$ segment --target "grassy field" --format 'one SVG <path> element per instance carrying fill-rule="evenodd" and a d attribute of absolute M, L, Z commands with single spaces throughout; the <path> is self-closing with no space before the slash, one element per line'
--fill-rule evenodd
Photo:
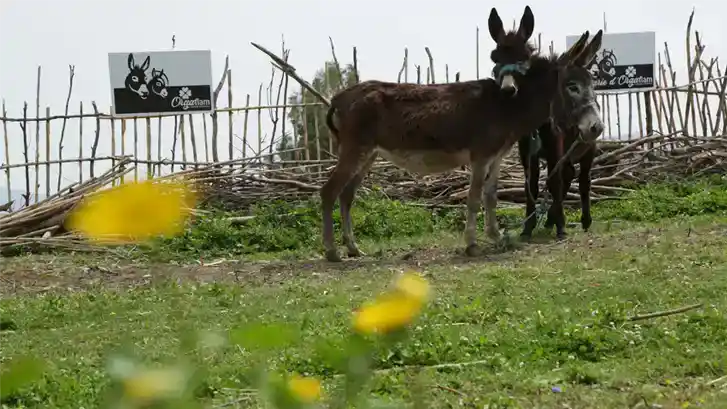
<path fill-rule="evenodd" d="M 474 408 L 722 408 L 727 407 L 727 381 L 718 379 L 727 373 L 727 218 L 722 207 L 702 215 L 662 218 L 663 203 L 648 209 L 637 200 L 619 205 L 621 214 L 638 212 L 644 222 L 606 222 L 609 206 L 597 210 L 595 231 L 586 235 L 572 228 L 568 241 L 555 243 L 547 237 L 507 250 L 491 248 L 486 256 L 473 260 L 461 256 L 461 235 L 453 229 L 403 233 L 410 238 L 362 239 L 369 257 L 336 265 L 308 258 L 314 250 L 287 251 L 285 261 L 271 261 L 272 255 L 235 257 L 231 250 L 161 258 L 159 249 L 144 256 L 132 251 L 129 256 L 37 255 L 3 259 L 0 267 L 1 295 L 0 359 L 32 354 L 48 362 L 43 380 L 6 399 L 2 408 L 95 408 L 108 382 L 105 365 L 108 355 L 124 344 L 145 362 L 168 362 L 178 356 L 181 334 L 192 330 L 223 334 L 241 325 L 255 321 L 284 323 L 296 328 L 299 337 L 283 347 L 269 363 L 274 367 L 322 377 L 327 388 L 339 382 L 333 359 L 350 326 L 351 311 L 383 289 L 397 272 L 410 269 L 424 273 L 433 285 L 436 297 L 411 331 L 411 340 L 377 352 L 375 363 L 377 371 L 370 390 L 385 402 L 409 397 L 411 377 L 417 372 L 427 383 L 423 395 L 431 408 L 469 407 Z M 197 395 L 211 407 L 261 407 L 246 370 L 255 359 L 248 350 L 230 345 L 218 350 L 196 349 L 189 358 L 208 367 L 206 382 Z M 658 318 L 629 320 L 636 315 L 673 309 L 702 302 L 699 308 Z M 209 266 L 192 261 L 200 258 L 209 263 L 224 256 L 229 260 Z M 164 245 L 185 247 L 177 241 Z"/>

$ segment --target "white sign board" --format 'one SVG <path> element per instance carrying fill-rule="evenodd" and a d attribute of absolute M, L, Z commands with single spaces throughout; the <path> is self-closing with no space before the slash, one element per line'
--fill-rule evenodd
<path fill-rule="evenodd" d="M 593 76 L 596 91 L 606 91 L 637 90 L 642 91 L 655 89 L 656 83 L 656 45 L 654 32 L 635 32 L 633 33 L 614 33 L 604 34 L 601 48 L 594 58 L 586 67 Z M 578 40 L 579 35 L 566 36 L 566 50 Z"/>
<path fill-rule="evenodd" d="M 113 114 L 120 117 L 141 116 L 175 113 L 212 112 L 212 95 L 211 52 L 207 50 L 190 50 L 188 51 L 173 51 L 109 53 L 108 58 L 112 100 Z"/>

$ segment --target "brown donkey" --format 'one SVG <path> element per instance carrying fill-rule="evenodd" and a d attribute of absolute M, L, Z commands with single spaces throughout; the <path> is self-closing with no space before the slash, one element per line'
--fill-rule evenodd
<path fill-rule="evenodd" d="M 500 233 L 495 214 L 500 163 L 521 135 L 531 133 L 552 116 L 561 113 L 552 102 L 562 99 L 564 85 L 576 80 L 589 87 L 580 76 L 575 76 L 571 64 L 585 49 L 589 35 L 587 31 L 570 50 L 557 59 L 534 56 L 529 59 L 527 70 L 512 74 L 520 89 L 514 96 L 503 93 L 495 80 L 487 79 L 448 84 L 425 85 L 367 81 L 349 87 L 334 96 L 327 114 L 327 124 L 338 144 L 338 162 L 321 190 L 323 225 L 323 240 L 328 261 L 341 261 L 334 242 L 333 211 L 335 201 L 339 197 L 344 242 L 351 257 L 362 255 L 354 239 L 350 210 L 357 189 L 378 155 L 407 170 L 422 175 L 443 172 L 469 164 L 471 168 L 471 178 L 467 206 L 467 218 L 465 230 L 466 253 L 472 256 L 480 253 L 476 241 L 476 217 L 482 205 L 483 188 L 485 192 L 486 232 L 490 238 L 499 239 Z M 532 34 L 532 27 L 517 30 Z"/>

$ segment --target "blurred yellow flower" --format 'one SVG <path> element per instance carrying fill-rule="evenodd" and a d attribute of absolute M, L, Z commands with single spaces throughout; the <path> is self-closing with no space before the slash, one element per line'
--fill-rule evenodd
<path fill-rule="evenodd" d="M 186 387 L 187 377 L 182 370 L 171 368 L 157 369 L 142 370 L 124 379 L 123 383 L 124 397 L 129 400 L 137 402 L 146 402 L 154 400 L 173 398 L 181 395 Z"/>
<path fill-rule="evenodd" d="M 302 402 L 309 403 L 313 402 L 320 398 L 321 392 L 321 384 L 319 380 L 311 377 L 305 377 L 295 374 L 288 381 L 288 388 L 294 396 Z"/>
<path fill-rule="evenodd" d="M 85 199 L 69 216 L 67 227 L 79 232 L 93 240 L 115 243 L 137 242 L 161 235 L 169 236 L 180 233 L 184 227 L 184 222 L 190 214 L 196 202 L 196 196 L 188 184 L 179 181 L 163 182 L 149 180 L 128 183 L 99 192 Z"/>
<path fill-rule="evenodd" d="M 388 295 L 380 297 L 375 301 L 363 306 L 357 313 L 354 318 L 354 328 L 358 331 L 364 333 L 386 333 L 403 327 L 413 320 L 418 314 L 421 309 L 421 303 L 414 299 L 397 294 Z"/>
<path fill-rule="evenodd" d="M 425 279 L 413 273 L 408 273 L 401 276 L 395 283 L 394 290 L 379 296 L 375 301 L 365 304 L 354 316 L 353 325 L 354 329 L 362 333 L 387 333 L 405 326 L 418 316 L 430 293 L 429 284 Z"/>
<path fill-rule="evenodd" d="M 395 289 L 410 297 L 424 301 L 428 299 L 430 292 L 430 286 L 427 280 L 415 273 L 412 272 L 401 275 L 395 283 Z"/>

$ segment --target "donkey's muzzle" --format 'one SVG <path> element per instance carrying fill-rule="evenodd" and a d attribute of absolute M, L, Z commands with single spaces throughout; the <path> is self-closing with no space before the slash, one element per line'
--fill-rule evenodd
<path fill-rule="evenodd" d="M 598 117 L 598 119 L 584 123 L 579 124 L 579 130 L 583 139 L 586 141 L 593 141 L 600 137 L 603 132 L 605 127 L 602 121 Z"/>
<path fill-rule="evenodd" d="M 603 133 L 604 127 L 603 123 L 599 121 L 598 123 L 591 125 L 588 131 L 587 139 L 592 140 L 594 140 L 598 138 Z"/>
<path fill-rule="evenodd" d="M 513 96 L 517 94 L 518 89 L 513 76 L 508 74 L 503 76 L 501 82 L 501 90 Z"/>

